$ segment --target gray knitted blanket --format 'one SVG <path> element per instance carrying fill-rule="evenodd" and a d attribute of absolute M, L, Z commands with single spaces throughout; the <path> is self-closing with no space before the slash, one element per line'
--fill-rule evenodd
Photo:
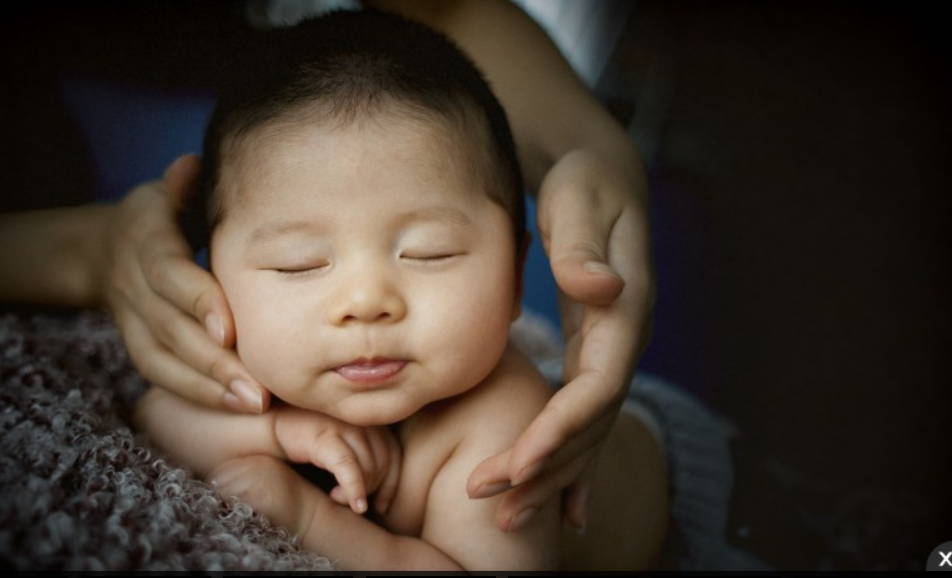
<path fill-rule="evenodd" d="M 20 570 L 332 570 L 329 560 L 300 550 L 284 532 L 240 502 L 222 499 L 210 486 L 162 459 L 129 429 L 127 418 L 133 401 L 147 386 L 132 367 L 115 328 L 103 313 L 87 312 L 70 316 L 6 314 L 0 320 L 0 565 Z"/>

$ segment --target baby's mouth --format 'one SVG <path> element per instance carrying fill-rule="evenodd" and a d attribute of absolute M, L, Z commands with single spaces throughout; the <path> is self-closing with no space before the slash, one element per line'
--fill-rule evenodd
<path fill-rule="evenodd" d="M 380 357 L 369 359 L 362 357 L 335 368 L 337 373 L 349 381 L 362 384 L 381 384 L 401 371 L 407 362 L 403 360 L 397 360 Z"/>

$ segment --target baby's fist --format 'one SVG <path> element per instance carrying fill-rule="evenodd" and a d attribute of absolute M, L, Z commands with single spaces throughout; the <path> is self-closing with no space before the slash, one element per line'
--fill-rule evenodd
<path fill-rule="evenodd" d="M 275 431 L 278 442 L 289 460 L 300 463 L 309 462 L 334 474 L 338 484 L 330 494 L 330 498 L 343 505 L 348 505 L 355 513 L 362 514 L 368 510 L 367 496 L 376 494 L 375 508 L 378 513 L 386 513 L 396 492 L 400 469 L 401 454 L 399 444 L 387 427 L 363 427 L 351 425 L 321 413 L 297 408 L 284 407 L 276 410 Z"/>

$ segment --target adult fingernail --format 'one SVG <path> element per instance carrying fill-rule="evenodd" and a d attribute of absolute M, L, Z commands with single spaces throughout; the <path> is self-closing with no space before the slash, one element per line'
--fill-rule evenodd
<path fill-rule="evenodd" d="M 538 461 L 525 467 L 515 476 L 511 480 L 512 485 L 515 486 L 520 484 L 532 478 L 541 470 L 543 465 L 542 461 Z"/>
<path fill-rule="evenodd" d="M 205 326 L 208 333 L 220 346 L 224 346 L 224 327 L 221 319 L 216 313 L 209 313 L 205 318 Z"/>
<path fill-rule="evenodd" d="M 511 532 L 517 530 L 523 526 L 534 516 L 537 511 L 537 507 L 529 507 L 514 515 L 511 519 L 507 531 Z"/>
<path fill-rule="evenodd" d="M 263 412 L 263 400 L 261 392 L 255 388 L 247 381 L 240 379 L 236 379 L 231 382 L 229 387 L 234 394 L 241 400 L 246 411 L 250 410 L 259 414 Z"/>
<path fill-rule="evenodd" d="M 224 394 L 223 399 L 224 405 L 233 411 L 243 413 L 247 411 L 247 406 L 234 394 L 229 391 Z"/>
<path fill-rule="evenodd" d="M 604 263 L 597 261 L 586 261 L 582 266 L 585 271 L 592 273 L 608 275 L 614 277 L 618 277 L 618 274 L 613 271 L 609 266 Z"/>
<path fill-rule="evenodd" d="M 512 485 L 507 481 L 501 481 L 503 482 L 489 483 L 485 483 L 477 488 L 471 497 L 471 499 L 477 499 L 489 497 L 510 489 Z"/>

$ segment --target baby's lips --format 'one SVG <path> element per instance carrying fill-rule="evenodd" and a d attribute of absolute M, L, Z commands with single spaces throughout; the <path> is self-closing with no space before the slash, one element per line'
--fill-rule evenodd
<path fill-rule="evenodd" d="M 365 383 L 375 383 L 384 381 L 395 375 L 401 371 L 407 362 L 403 360 L 397 360 L 376 358 L 372 360 L 365 360 L 361 359 L 338 367 L 335 370 L 338 374 L 352 382 Z"/>

